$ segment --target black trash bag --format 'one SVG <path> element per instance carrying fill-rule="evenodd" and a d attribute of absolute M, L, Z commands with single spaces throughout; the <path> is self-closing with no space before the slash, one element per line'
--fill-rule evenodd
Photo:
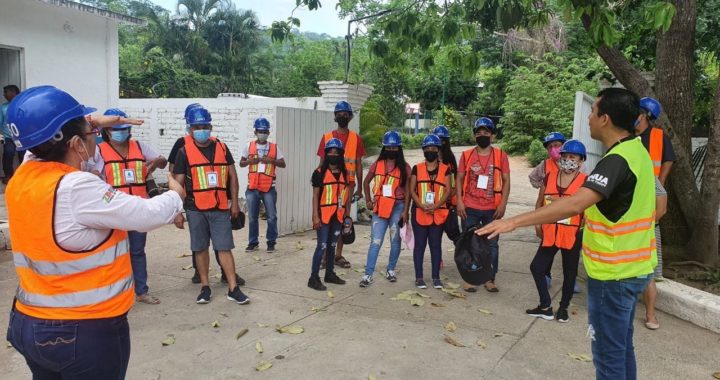
<path fill-rule="evenodd" d="M 456 241 L 455 256 L 455 261 L 459 272 L 464 281 L 469 284 L 477 286 L 482 285 L 491 280 L 494 272 L 490 252 L 490 244 L 486 236 L 479 236 L 474 233 L 481 226 L 475 226 L 462 233 Z"/>
<path fill-rule="evenodd" d="M 342 241 L 344 245 L 352 244 L 355 240 L 355 232 L 353 219 L 349 217 L 345 217 L 342 227 L 341 234 Z"/>
<path fill-rule="evenodd" d="M 454 242 L 459 238 L 460 234 L 460 227 L 458 221 L 457 210 L 453 208 L 449 210 L 448 217 L 443 227 L 444 231 L 449 239 Z"/>
<path fill-rule="evenodd" d="M 245 227 L 245 214 L 241 211 L 238 216 L 237 218 L 231 218 L 232 231 L 233 230 L 239 230 Z"/>

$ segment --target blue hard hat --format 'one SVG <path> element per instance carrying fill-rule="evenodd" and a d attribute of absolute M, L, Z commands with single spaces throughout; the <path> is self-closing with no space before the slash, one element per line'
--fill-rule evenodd
<path fill-rule="evenodd" d="M 548 144 L 555 141 L 559 141 L 564 144 L 567 140 L 563 134 L 559 132 L 550 132 L 543 140 L 543 146 L 547 147 Z"/>
<path fill-rule="evenodd" d="M 331 149 L 338 149 L 342 151 L 344 151 L 344 147 L 342 141 L 337 138 L 332 138 L 326 142 L 324 150 L 326 152 Z"/>
<path fill-rule="evenodd" d="M 204 108 L 201 104 L 197 103 L 192 103 L 185 108 L 184 117 L 187 120 L 189 114 L 191 110 L 198 108 Z"/>
<path fill-rule="evenodd" d="M 433 133 L 434 134 L 441 138 L 448 138 L 450 137 L 448 128 L 443 125 L 438 125 L 438 126 L 434 128 Z"/>
<path fill-rule="evenodd" d="M 334 113 L 341 112 L 345 111 L 350 113 L 351 117 L 353 115 L 353 111 L 351 106 L 348 102 L 343 100 L 336 103 L 334 110 Z"/>
<path fill-rule="evenodd" d="M 187 124 L 191 126 L 198 125 L 206 125 L 211 123 L 212 118 L 208 110 L 204 108 L 194 108 L 189 111 L 187 119 Z"/>
<path fill-rule="evenodd" d="M 402 141 L 401 137 L 399 133 L 395 131 L 390 131 L 385 133 L 383 137 L 382 144 L 385 147 L 398 147 L 402 146 Z"/>
<path fill-rule="evenodd" d="M 476 132 L 480 127 L 484 127 L 488 129 L 490 132 L 494 134 L 496 132 L 496 128 L 494 123 L 490 118 L 484 117 L 480 117 L 482 118 L 477 119 L 474 124 L 473 132 Z"/>
<path fill-rule="evenodd" d="M 421 146 L 423 148 L 431 146 L 441 147 L 442 145 L 440 138 L 437 135 L 433 134 L 428 134 L 423 140 Z"/>
<path fill-rule="evenodd" d="M 17 95 L 9 105 L 7 109 L 7 123 L 16 147 L 25 150 L 35 147 L 52 139 L 65 124 L 73 119 L 84 116 L 96 111 L 96 109 L 79 104 L 77 100 L 67 93 L 53 86 L 38 86 L 26 90 Z"/>
<path fill-rule="evenodd" d="M 581 156 L 583 160 L 586 160 L 586 149 L 584 145 L 581 141 L 577 140 L 567 140 L 561 148 L 560 153 L 567 153 L 576 154 Z"/>
<path fill-rule="evenodd" d="M 662 111 L 662 108 L 660 104 L 656 99 L 649 97 L 645 97 L 640 100 L 640 108 L 644 110 L 645 112 L 650 114 L 651 120 L 657 119 L 660 115 Z"/>
<path fill-rule="evenodd" d="M 129 116 L 123 111 L 117 108 L 110 108 L 105 111 L 103 115 L 110 116 L 120 116 L 126 118 Z M 119 125 L 116 125 L 111 128 L 114 130 L 119 130 L 131 128 L 131 125 L 127 124 L 123 124 Z"/>
<path fill-rule="evenodd" d="M 270 123 L 267 119 L 263 117 L 259 117 L 254 121 L 254 125 L 253 126 L 255 130 L 268 131 L 270 130 Z"/>

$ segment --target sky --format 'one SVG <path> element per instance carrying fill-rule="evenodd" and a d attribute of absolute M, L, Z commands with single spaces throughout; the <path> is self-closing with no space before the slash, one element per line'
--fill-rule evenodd
<path fill-rule="evenodd" d="M 294 16 L 301 20 L 300 30 L 318 33 L 325 33 L 334 37 L 343 37 L 347 32 L 347 21 L 339 18 L 335 9 L 336 0 L 323 0 L 321 9 L 309 11 L 305 8 L 299 9 L 295 11 Z M 261 25 L 269 27 L 273 21 L 286 20 L 290 15 L 295 6 L 295 0 L 232 0 L 239 9 L 250 9 L 254 11 L 260 20 Z M 152 2 L 172 11 L 176 9 L 177 0 L 151 0 Z"/>

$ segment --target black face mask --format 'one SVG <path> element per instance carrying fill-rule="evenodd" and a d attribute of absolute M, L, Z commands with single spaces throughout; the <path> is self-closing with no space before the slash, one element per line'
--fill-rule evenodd
<path fill-rule="evenodd" d="M 343 158 L 342 156 L 336 155 L 330 155 L 326 156 L 327 159 L 329 164 L 334 165 L 338 165 L 342 162 Z"/>
<path fill-rule="evenodd" d="M 399 155 L 399 151 L 385 151 L 385 158 L 393 160 L 396 159 Z"/>
<path fill-rule="evenodd" d="M 341 128 L 347 128 L 349 124 L 350 120 L 350 118 L 345 116 L 337 116 L 335 119 L 335 120 Z"/>
<path fill-rule="evenodd" d="M 490 136 L 479 136 L 477 137 L 476 138 L 476 142 L 480 148 L 487 148 L 491 143 Z"/>
<path fill-rule="evenodd" d="M 424 156 L 427 161 L 432 162 L 436 161 L 438 158 L 438 152 L 434 152 L 428 151 L 429 152 L 424 152 Z"/>

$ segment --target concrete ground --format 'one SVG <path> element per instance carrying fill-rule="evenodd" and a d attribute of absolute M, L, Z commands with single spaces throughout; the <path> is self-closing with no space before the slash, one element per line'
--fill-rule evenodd
<path fill-rule="evenodd" d="M 591 355 L 587 332 L 585 292 L 573 297 L 570 322 L 565 324 L 526 317 L 524 309 L 536 306 L 539 300 L 528 267 L 539 242 L 530 228 L 501 236 L 500 272 L 497 281 L 500 292 L 492 295 L 482 289 L 460 300 L 433 288 L 421 292 L 429 297 L 423 306 L 412 306 L 406 301 L 390 299 L 399 293 L 414 289 L 412 253 L 403 249 L 399 263 L 399 282 L 390 284 L 377 272 L 375 284 L 365 290 L 358 287 L 369 241 L 369 226 L 357 226 L 357 241 L 344 251 L 353 268 L 337 270 L 349 284 L 328 286 L 334 296 L 306 288 L 316 236 L 312 231 L 280 238 L 277 253 L 243 253 L 248 230 L 235 231 L 236 266 L 248 283 L 243 289 L 253 301 L 242 307 L 224 299 L 225 288 L 216 277 L 212 279 L 213 301 L 207 305 L 194 304 L 200 286 L 191 284 L 190 257 L 177 257 L 188 252 L 188 232 L 169 226 L 149 233 L 147 250 L 151 292 L 163 301 L 159 306 L 137 304 L 129 314 L 132 338 L 132 349 L 128 379 L 312 379 L 316 378 L 343 379 L 479 379 L 508 379 L 527 378 L 581 379 L 594 377 L 593 364 L 570 356 Z M 643 327 L 644 308 L 638 305 L 635 336 L 639 379 L 710 379 L 720 368 L 720 335 L 660 312 L 661 330 L 649 331 Z M 509 216 L 532 208 L 536 193 L 527 183 L 528 168 L 522 159 L 512 159 L 512 190 Z M 23 358 L 12 348 L 0 349 L 0 379 L 22 379 L 30 376 Z M 9 251 L 0 254 L 0 298 L 9 306 L 17 284 Z M 446 283 L 462 284 L 454 267 L 450 241 L 443 244 Z M 559 302 L 562 272 L 557 259 L 551 291 L 554 308 Z M 296 335 L 278 333 L 274 326 L 302 325 L 304 333 Z M 377 264 L 380 272 L 386 267 L 389 247 L 386 241 Z M 255 368 L 260 361 L 272 362 L 271 368 L 259 373 Z M 408 162 L 419 162 L 419 151 L 408 152 Z M 468 347 L 457 347 L 445 342 L 447 335 Z M 165 347 L 160 343 L 172 334 L 176 343 Z M 458 327 L 454 333 L 444 330 L 450 320 Z M 7 326 L 7 313 L 0 313 L 0 326 Z M 248 329 L 245 335 L 236 340 L 238 331 Z M 263 353 L 257 353 L 256 344 L 262 344 Z M 430 269 L 428 253 L 424 269 Z M 213 275 L 219 272 L 213 259 Z M 216 320 L 220 327 L 211 327 Z"/>

